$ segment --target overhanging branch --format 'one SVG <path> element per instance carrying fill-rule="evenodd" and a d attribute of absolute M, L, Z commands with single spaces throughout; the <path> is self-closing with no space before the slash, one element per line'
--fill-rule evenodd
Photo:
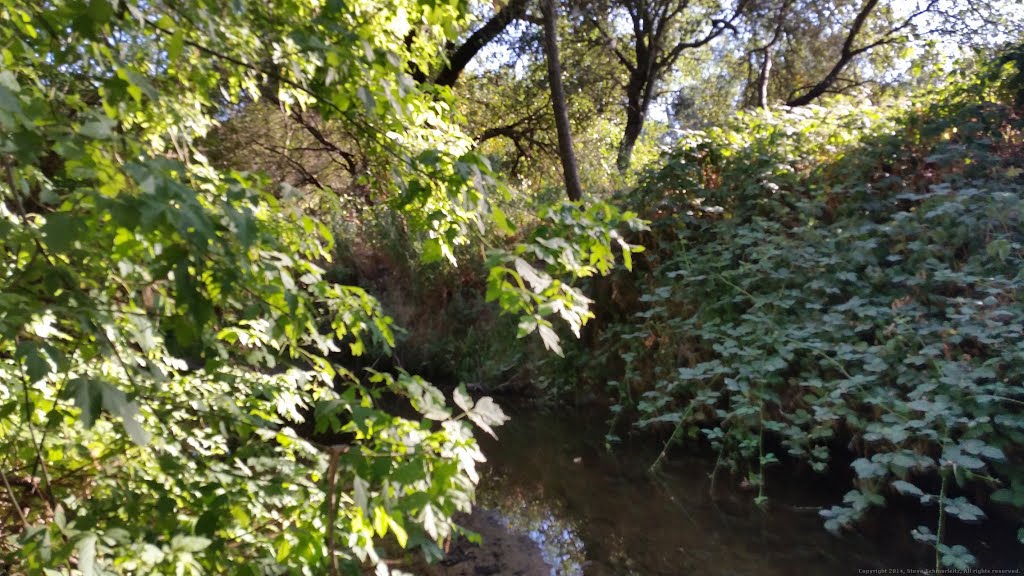
<path fill-rule="evenodd" d="M 481 27 L 477 30 L 461 45 L 449 54 L 447 65 L 435 76 L 434 83 L 438 85 L 450 87 L 454 85 L 465 68 L 469 63 L 482 49 L 499 35 L 514 21 L 522 18 L 525 14 L 528 4 L 528 0 L 510 0 L 505 6 Z"/>

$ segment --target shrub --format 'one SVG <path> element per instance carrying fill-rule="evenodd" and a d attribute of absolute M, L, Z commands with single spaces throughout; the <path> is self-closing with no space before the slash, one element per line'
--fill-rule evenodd
<path fill-rule="evenodd" d="M 1024 507 L 1024 471 L 1021 466 L 1024 431 L 1024 308 L 1021 304 L 1024 261 L 1022 127 L 1019 106 L 999 82 L 1017 77 L 1009 64 L 993 77 L 934 96 L 930 104 L 916 107 L 802 109 L 742 114 L 726 127 L 688 134 L 667 161 L 631 198 L 653 223 L 640 310 L 605 331 L 603 355 L 623 358 L 624 377 L 610 383 L 620 412 L 633 412 L 638 429 L 671 425 L 673 441 L 700 436 L 718 452 L 719 467 L 748 469 L 746 481 L 759 488 L 758 502 L 766 497 L 764 469 L 780 458 L 765 447 L 771 443 L 822 472 L 835 457 L 836 438 L 850 442 L 854 481 L 842 504 L 821 512 L 827 528 L 839 531 L 898 493 L 938 508 L 937 528 L 919 527 L 913 536 L 936 547 L 939 566 L 966 567 L 974 559 L 964 547 L 946 544 L 943 533 L 947 517 L 975 523 L 990 501 Z"/>

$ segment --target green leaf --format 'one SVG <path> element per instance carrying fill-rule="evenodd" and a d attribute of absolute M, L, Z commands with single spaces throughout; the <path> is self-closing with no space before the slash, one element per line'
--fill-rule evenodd
<path fill-rule="evenodd" d="M 423 245 L 420 258 L 422 263 L 427 264 L 437 262 L 443 259 L 443 253 L 440 240 L 435 238 L 432 238 L 425 241 Z"/>
<path fill-rule="evenodd" d="M 97 573 L 96 556 L 96 546 L 97 538 L 96 534 L 88 533 L 82 536 L 76 543 L 75 547 L 77 555 L 77 567 L 81 572 L 83 576 L 92 576 Z"/>
<path fill-rule="evenodd" d="M 290 554 L 292 547 L 291 541 L 286 537 L 281 536 L 279 539 L 276 549 L 275 561 L 279 563 L 283 562 Z"/>
<path fill-rule="evenodd" d="M 143 428 L 139 420 L 139 410 L 138 405 L 134 402 L 128 402 L 121 405 L 119 410 L 113 411 L 121 417 L 125 429 L 131 439 L 136 445 L 143 446 L 147 445 L 150 439 L 149 433 Z"/>
<path fill-rule="evenodd" d="M 0 83 L 0 110 L 20 114 L 22 113 L 20 100 L 15 93 L 2 83 Z M 10 71 L 4 71 L 3 74 L 10 74 Z"/>
<path fill-rule="evenodd" d="M 209 506 L 199 517 L 196 522 L 195 531 L 198 535 L 213 536 L 219 526 L 225 515 L 225 510 L 220 506 Z"/>
<path fill-rule="evenodd" d="M 0 87 L 5 88 L 12 92 L 20 92 L 20 86 L 14 73 L 9 70 L 0 71 Z"/>
<path fill-rule="evenodd" d="M 944 509 L 946 513 L 954 516 L 965 522 L 971 522 L 979 520 L 985 517 L 984 512 L 977 506 L 971 503 L 963 497 L 958 497 L 954 499 L 947 499 L 945 503 Z"/>
<path fill-rule="evenodd" d="M 123 78 L 130 83 L 129 92 L 131 92 L 134 86 L 139 92 L 132 94 L 136 101 L 141 102 L 141 96 L 142 94 L 155 101 L 159 96 L 159 92 L 146 76 L 134 70 L 126 69 Z"/>
<path fill-rule="evenodd" d="M 911 532 L 912 536 L 916 541 L 924 543 L 935 543 L 937 539 L 936 535 L 927 527 L 922 525 L 918 527 Z"/>
<path fill-rule="evenodd" d="M 464 411 L 468 412 L 473 409 L 474 402 L 472 398 L 466 390 L 464 385 L 460 384 L 453 392 L 453 398 L 456 405 Z"/>
<path fill-rule="evenodd" d="M 923 496 L 924 494 L 922 490 L 916 486 L 908 482 L 901 480 L 896 480 L 891 483 L 891 486 L 901 494 L 904 494 L 916 496 Z"/>
<path fill-rule="evenodd" d="M 957 570 L 966 571 L 976 562 L 976 558 L 962 545 L 947 546 L 939 542 L 937 545 L 941 555 L 942 564 L 947 567 L 951 567 Z"/>
<path fill-rule="evenodd" d="M 70 381 L 66 388 L 66 394 L 72 398 L 76 406 L 80 411 L 80 418 L 86 428 L 91 428 L 100 414 L 103 407 L 103 395 L 102 384 L 92 379 L 79 377 Z"/>
<path fill-rule="evenodd" d="M 149 440 L 149 435 L 142 427 L 138 419 L 139 411 L 138 405 L 133 401 L 128 401 L 124 393 L 104 382 L 93 379 L 79 377 L 72 380 L 68 383 L 65 394 L 73 399 L 75 404 L 80 409 L 80 419 L 87 428 L 91 428 L 100 414 L 104 410 L 121 418 L 126 432 L 134 443 L 138 445 L 146 445 Z"/>
<path fill-rule="evenodd" d="M 178 60 L 183 52 L 184 44 L 184 29 L 179 26 L 175 31 L 168 44 L 168 60 L 174 62 Z"/>
<path fill-rule="evenodd" d="M 1024 490 L 1003 488 L 992 493 L 991 498 L 993 502 L 1008 504 L 1020 508 L 1024 508 Z"/>
<path fill-rule="evenodd" d="M 517 328 L 517 338 L 522 338 L 536 330 L 538 326 L 538 321 L 536 317 L 527 315 L 520 316 L 520 319 Z"/>
<path fill-rule="evenodd" d="M 552 278 L 546 274 L 538 271 L 531 265 L 521 258 L 517 258 L 513 261 L 517 272 L 531 287 L 535 293 L 541 293 L 550 286 L 552 282 Z"/>
<path fill-rule="evenodd" d="M 353 480 L 353 488 L 352 497 L 356 505 L 366 513 L 368 512 L 369 494 L 370 483 L 356 474 Z"/>
<path fill-rule="evenodd" d="M 955 445 L 953 446 L 948 446 L 944 449 L 942 459 L 964 468 L 971 470 L 975 470 L 984 468 L 985 464 L 982 460 L 972 455 L 966 454 L 962 451 L 960 446 Z"/>
<path fill-rule="evenodd" d="M 20 404 L 17 399 L 9 399 L 8 401 L 0 405 L 0 421 L 8 417 L 15 412 L 16 412 Z"/>
<path fill-rule="evenodd" d="M 45 224 L 40 228 L 44 233 L 47 246 L 56 252 L 66 252 L 78 238 L 84 227 L 81 217 L 65 212 L 57 212 L 47 215 Z"/>
<path fill-rule="evenodd" d="M 410 485 L 417 481 L 421 480 L 426 476 L 422 460 L 414 459 L 403 463 L 393 470 L 390 477 L 391 480 L 401 485 Z"/>
<path fill-rule="evenodd" d="M 373 526 L 374 530 L 379 537 L 382 537 L 386 535 L 389 525 L 390 517 L 382 505 L 378 505 L 374 507 L 373 518 Z"/>
<path fill-rule="evenodd" d="M 483 397 L 477 401 L 475 406 L 472 411 L 467 412 L 468 417 L 479 427 L 493 437 L 498 438 L 491 427 L 503 425 L 509 418 L 491 397 Z"/>
<path fill-rule="evenodd" d="M 395 536 L 398 543 L 402 548 L 406 548 L 408 541 L 408 534 L 402 525 L 393 517 L 388 517 L 388 525 Z"/>
<path fill-rule="evenodd" d="M 173 550 L 193 553 L 200 552 L 210 546 L 212 542 L 210 539 L 204 537 L 188 535 L 175 535 L 171 541 L 171 547 Z"/>
<path fill-rule="evenodd" d="M 36 382 L 47 376 L 52 370 L 52 365 L 49 357 L 37 343 L 33 341 L 21 341 L 16 347 L 16 355 L 19 360 L 24 363 L 26 374 L 31 382 Z"/>
<path fill-rule="evenodd" d="M 559 356 L 563 356 L 563 352 L 559 344 L 560 339 L 554 331 L 549 326 L 542 324 L 538 325 L 538 329 L 545 347 Z"/>
<path fill-rule="evenodd" d="M 450 415 L 450 411 L 446 405 L 444 394 L 435 387 L 423 380 L 403 374 L 395 383 L 398 387 L 402 389 L 408 397 L 412 406 L 426 418 L 433 420 L 446 420 Z"/>
<path fill-rule="evenodd" d="M 511 234 L 515 233 L 515 229 L 508 220 L 505 214 L 497 205 L 491 204 L 491 214 L 492 218 L 499 230 L 506 234 Z"/>
<path fill-rule="evenodd" d="M 101 116 L 94 120 L 84 123 L 79 130 L 80 134 L 89 138 L 99 140 L 105 140 L 109 139 L 114 135 L 114 131 L 117 125 L 115 121 L 105 116 Z"/>
<path fill-rule="evenodd" d="M 858 478 L 866 479 L 884 476 L 886 473 L 886 468 L 880 464 L 864 458 L 859 458 L 852 463 L 851 465 L 854 469 Z"/>

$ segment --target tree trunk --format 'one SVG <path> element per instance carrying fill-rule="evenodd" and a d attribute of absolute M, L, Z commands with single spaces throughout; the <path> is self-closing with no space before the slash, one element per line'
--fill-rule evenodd
<path fill-rule="evenodd" d="M 554 0 L 541 0 L 541 6 L 544 29 L 544 48 L 546 57 L 550 90 L 555 118 L 559 149 L 567 195 L 572 202 L 582 199 L 582 193 L 569 122 L 566 99 L 562 82 L 558 51 L 555 4 Z"/>
<path fill-rule="evenodd" d="M 634 148 L 643 128 L 643 115 L 631 106 L 627 111 L 627 121 L 622 139 L 619 144 L 617 160 L 617 167 L 620 173 L 625 174 L 629 169 L 631 165 L 631 159 Z"/>
<path fill-rule="evenodd" d="M 643 128 L 648 104 L 645 94 L 645 88 L 647 81 L 640 70 L 631 73 L 630 79 L 627 89 L 626 125 L 619 145 L 617 159 L 617 167 L 620 173 L 625 174 L 631 166 L 632 154 Z"/>
<path fill-rule="evenodd" d="M 770 107 L 768 101 L 769 95 L 768 89 L 772 63 L 771 46 L 764 48 L 763 58 L 758 77 L 757 106 L 766 110 Z"/>

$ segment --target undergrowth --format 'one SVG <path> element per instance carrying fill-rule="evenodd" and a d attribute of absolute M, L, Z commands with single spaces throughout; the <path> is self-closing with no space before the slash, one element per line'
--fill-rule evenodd
<path fill-rule="evenodd" d="M 910 106 L 809 108 L 742 114 L 725 127 L 687 134 L 665 164 L 625 201 L 653 223 L 640 242 L 649 248 L 636 281 L 642 294 L 623 319 L 603 329 L 599 350 L 583 354 L 595 380 L 611 365 L 622 375 L 608 383 L 615 411 L 641 429 L 662 429 L 671 436 L 660 462 L 672 444 L 691 438 L 707 442 L 718 454 L 717 471 L 743 472 L 763 503 L 769 494 L 763 471 L 782 457 L 766 447 L 777 446 L 821 472 L 834 461 L 850 461 L 836 449 L 852 451 L 854 482 L 842 503 L 821 512 L 827 528 L 838 532 L 892 499 L 911 498 L 935 510 L 935 524 L 914 529 L 913 537 L 936 548 L 936 570 L 970 567 L 976 560 L 966 546 L 948 542 L 943 529 L 951 519 L 974 524 L 993 512 L 1019 518 L 1024 504 L 1024 337 L 1024 272 L 1024 188 L 1023 49 L 1017 47 L 974 79 Z"/>

